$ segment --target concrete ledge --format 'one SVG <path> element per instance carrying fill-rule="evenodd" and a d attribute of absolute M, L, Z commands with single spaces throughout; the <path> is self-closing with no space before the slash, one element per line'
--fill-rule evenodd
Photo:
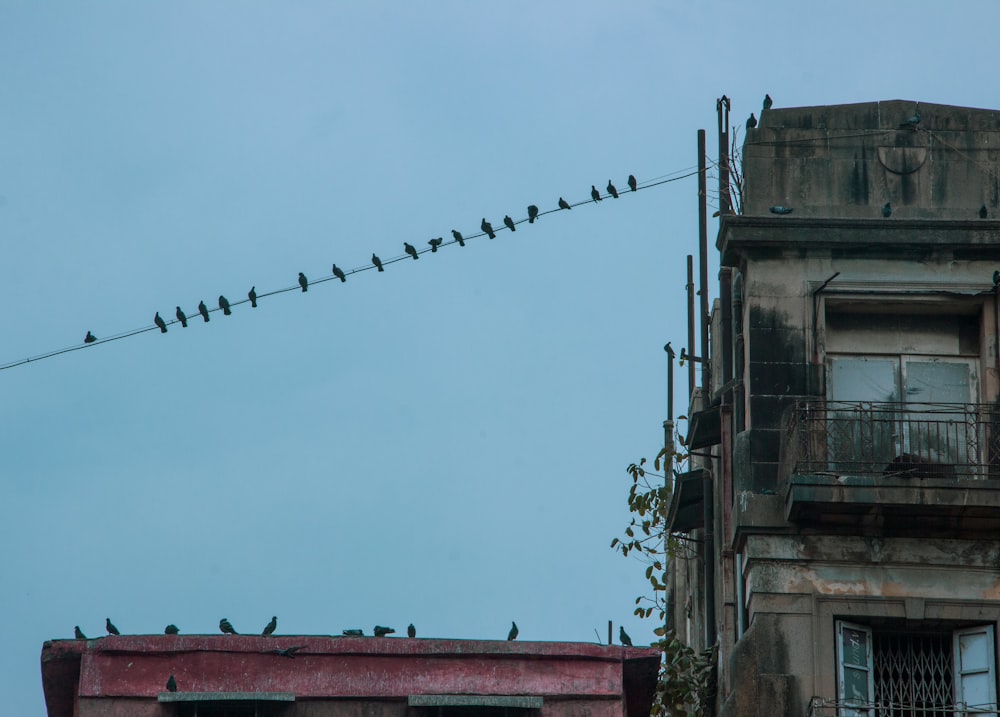
<path fill-rule="evenodd" d="M 295 694 L 288 692 L 160 692 L 158 696 L 158 702 L 164 703 L 187 702 L 224 702 L 247 701 L 295 702 Z"/>
<path fill-rule="evenodd" d="M 532 709 L 541 709 L 543 705 L 543 696 L 505 696 L 445 694 L 443 695 L 409 695 L 407 704 L 412 707 L 464 707 L 469 706 Z"/>

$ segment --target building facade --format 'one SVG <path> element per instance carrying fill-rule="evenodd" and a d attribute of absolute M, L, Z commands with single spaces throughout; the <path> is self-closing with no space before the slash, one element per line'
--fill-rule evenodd
<path fill-rule="evenodd" d="M 711 315 L 711 353 L 704 370 L 709 382 L 693 396 L 688 444 L 693 469 L 676 478 L 669 529 L 692 545 L 670 564 L 670 627 L 691 645 L 719 644 L 717 713 L 729 717 L 899 717 L 997 713 L 997 636 L 1000 619 L 1000 366 L 997 349 L 1000 254 L 1000 112 L 892 100 L 853 105 L 765 110 L 743 144 L 743 213 L 722 216 L 717 246 L 721 253 L 720 290 Z"/>

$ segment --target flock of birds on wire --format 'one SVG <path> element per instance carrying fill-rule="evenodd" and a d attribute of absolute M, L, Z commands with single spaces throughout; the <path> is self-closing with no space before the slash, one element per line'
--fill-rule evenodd
<path fill-rule="evenodd" d="M 448 244 L 456 243 L 463 248 L 467 240 L 483 236 L 495 239 L 497 229 L 484 217 L 480 225 L 481 233 L 467 236 L 454 229 L 450 231 L 454 240 Z M 178 305 L 175 311 L 176 320 L 166 321 L 157 310 L 152 321 L 162 334 L 168 332 L 168 324 L 180 323 L 182 328 L 188 328 L 188 314 Z M 220 310 L 227 316 L 232 314 L 232 304 L 223 294 L 218 299 L 218 309 L 211 309 L 202 299 L 198 305 L 198 312 L 205 323 L 209 322 L 211 311 Z M 615 199 L 619 198 L 619 191 L 610 179 L 606 187 L 607 194 L 603 195 L 594 184 L 591 188 L 591 200 L 596 203 L 609 196 Z M 332 266 L 332 276 L 346 283 L 348 273 L 354 273 L 371 267 L 344 272 L 335 262 Z M 403 247 L 406 254 L 416 261 L 421 253 L 426 253 L 428 249 L 419 250 L 412 244 L 404 242 Z M 527 207 L 527 222 L 533 224 L 540 215 L 539 206 L 532 204 Z M 504 227 L 512 232 L 516 232 L 516 225 L 526 220 L 515 221 L 509 214 L 503 217 Z M 442 236 L 428 241 L 429 251 L 435 254 L 445 242 Z M 258 296 L 256 286 L 252 286 L 247 295 L 251 308 L 257 308 Z M 309 280 L 303 272 L 298 272 L 298 283 L 302 292 L 308 292 Z M 383 262 L 374 252 L 371 257 L 371 264 L 379 273 L 384 271 Z M 550 210 L 543 213 L 572 209 L 572 205 L 560 196 L 557 209 Z M 629 190 L 633 192 L 637 191 L 638 185 L 636 177 L 630 173 L 627 179 Z M 84 339 L 84 344 L 91 344 L 100 340 L 89 329 Z"/>

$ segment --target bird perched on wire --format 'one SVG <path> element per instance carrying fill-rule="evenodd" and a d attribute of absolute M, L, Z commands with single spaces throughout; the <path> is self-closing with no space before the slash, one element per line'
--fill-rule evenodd
<path fill-rule="evenodd" d="M 379 257 L 378 257 L 373 253 L 371 260 L 373 264 L 377 269 L 380 273 L 384 271 L 382 263 Z"/>
<path fill-rule="evenodd" d="M 570 210 L 571 208 L 570 204 L 560 196 L 558 203 L 560 209 Z"/>
<path fill-rule="evenodd" d="M 488 235 L 491 240 L 495 238 L 496 235 L 490 222 L 488 222 L 484 217 L 481 223 L 481 230 Z"/>
<path fill-rule="evenodd" d="M 160 329 L 161 333 L 167 333 L 167 329 L 166 325 L 164 321 L 156 311 L 154 318 L 154 322 L 156 326 Z"/>
<path fill-rule="evenodd" d="M 765 97 L 763 101 L 762 107 L 762 111 L 770 110 L 773 104 L 773 101 L 769 94 L 765 94 Z"/>
<path fill-rule="evenodd" d="M 209 322 L 210 320 L 209 313 L 207 307 L 204 302 L 205 301 L 200 301 L 198 306 L 199 312 L 203 318 L 204 322 Z"/>
<path fill-rule="evenodd" d="M 75 626 L 74 631 L 75 639 L 82 640 L 88 639 L 86 635 L 82 632 L 79 626 Z"/>
<path fill-rule="evenodd" d="M 410 245 L 408 242 L 404 242 L 404 248 L 405 252 L 415 260 L 419 258 L 417 251 L 414 246 Z"/>
<path fill-rule="evenodd" d="M 458 231 L 453 229 L 451 232 L 455 241 L 457 241 L 461 247 L 465 246 L 463 235 Z"/>
<path fill-rule="evenodd" d="M 746 128 L 747 130 L 755 128 L 757 125 L 757 119 L 752 112 L 750 116 L 746 122 Z"/>
<path fill-rule="evenodd" d="M 512 231 L 512 232 L 516 231 L 515 223 L 509 215 L 505 215 L 504 220 L 503 220 L 506 227 Z"/>
<path fill-rule="evenodd" d="M 177 692 L 177 685 L 174 674 L 171 674 L 168 679 L 166 683 L 166 689 L 170 692 Z"/>
<path fill-rule="evenodd" d="M 120 633 L 116 626 L 110 621 L 110 618 L 106 618 L 106 629 L 109 635 L 120 635 Z"/>
<path fill-rule="evenodd" d="M 780 205 L 775 205 L 770 207 L 769 206 L 769 211 L 774 214 L 781 215 L 786 215 L 792 213 L 794 209 Z"/>
<path fill-rule="evenodd" d="M 332 266 L 332 272 L 342 283 L 346 283 L 346 276 L 344 272 L 334 263 Z"/>
<path fill-rule="evenodd" d="M 179 629 L 176 625 L 172 624 L 168 624 L 164 630 L 164 634 L 169 635 L 175 635 L 179 634 Z"/>
<path fill-rule="evenodd" d="M 443 242 L 443 238 L 439 237 L 439 238 L 429 240 L 428 243 L 431 247 L 432 253 L 436 253 L 439 247 Z"/>
<path fill-rule="evenodd" d="M 265 626 L 262 632 L 262 636 L 269 636 L 273 634 L 277 626 L 277 617 L 273 616 L 269 623 Z"/>
<path fill-rule="evenodd" d="M 622 626 L 620 626 L 619 638 L 622 645 L 632 647 L 633 645 L 632 641 L 630 637 L 626 632 Z"/>
<path fill-rule="evenodd" d="M 287 648 L 281 649 L 275 649 L 270 651 L 271 653 L 276 654 L 283 657 L 290 658 L 294 658 L 296 653 L 301 650 L 306 646 L 291 646 Z"/>
<path fill-rule="evenodd" d="M 613 198 L 618 199 L 619 195 L 617 190 L 610 179 L 606 189 Z"/>
<path fill-rule="evenodd" d="M 308 288 L 308 281 L 303 272 L 299 272 L 298 277 L 298 282 L 301 288 L 302 292 L 306 292 Z"/>
<path fill-rule="evenodd" d="M 635 192 L 637 188 L 637 181 L 634 175 L 630 174 L 627 181 L 629 187 L 631 191 Z"/>
<path fill-rule="evenodd" d="M 224 315 L 231 315 L 231 310 L 229 301 L 222 295 L 220 295 L 218 300 L 219 308 L 223 311 Z"/>
<path fill-rule="evenodd" d="M 538 218 L 539 212 L 539 208 L 535 205 L 529 205 L 527 208 L 528 215 L 528 219 L 529 223 L 533 223 Z"/>
<path fill-rule="evenodd" d="M 187 328 L 187 317 L 185 313 L 178 305 L 175 312 L 176 317 L 180 322 L 183 328 Z"/>
<path fill-rule="evenodd" d="M 231 623 L 226 618 L 222 618 L 219 623 L 219 628 L 222 633 L 227 634 L 238 635 Z"/>
<path fill-rule="evenodd" d="M 983 219 L 987 218 L 988 214 L 988 210 L 986 205 L 984 203 L 979 210 L 979 216 L 982 220 Z"/>
<path fill-rule="evenodd" d="M 595 185 L 592 185 L 591 196 L 594 202 L 603 201 L 599 191 L 597 190 Z"/>
<path fill-rule="evenodd" d="M 248 297 L 251 303 L 251 308 L 257 308 L 257 296 L 254 285 L 248 293 Z"/>
<path fill-rule="evenodd" d="M 892 213 L 891 202 L 886 202 L 883 206 L 881 211 L 884 218 L 889 218 Z"/>
<path fill-rule="evenodd" d="M 416 638 L 416 630 L 414 624 L 408 624 L 407 633 L 407 638 Z"/>
<path fill-rule="evenodd" d="M 374 628 L 374 637 L 381 637 L 385 636 L 389 634 L 394 634 L 395 632 L 394 628 L 384 626 L 376 625 Z"/>
<path fill-rule="evenodd" d="M 97 341 L 97 338 L 88 330 L 84 340 L 84 344 L 89 344 Z"/>

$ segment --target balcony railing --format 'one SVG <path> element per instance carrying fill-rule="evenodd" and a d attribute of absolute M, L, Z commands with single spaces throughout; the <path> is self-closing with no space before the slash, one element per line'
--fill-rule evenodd
<path fill-rule="evenodd" d="M 1000 478 L 1000 406 L 988 404 L 895 403 L 810 400 L 795 404 L 782 444 L 782 471 L 785 476 L 794 473 L 873 476 L 877 475 L 916 478 Z"/>
<path fill-rule="evenodd" d="M 965 703 L 951 704 L 938 703 L 934 704 L 924 703 L 868 703 L 855 700 L 838 700 L 813 697 L 810 702 L 807 717 L 997 717 L 998 703 L 991 703 L 974 705 Z"/>

